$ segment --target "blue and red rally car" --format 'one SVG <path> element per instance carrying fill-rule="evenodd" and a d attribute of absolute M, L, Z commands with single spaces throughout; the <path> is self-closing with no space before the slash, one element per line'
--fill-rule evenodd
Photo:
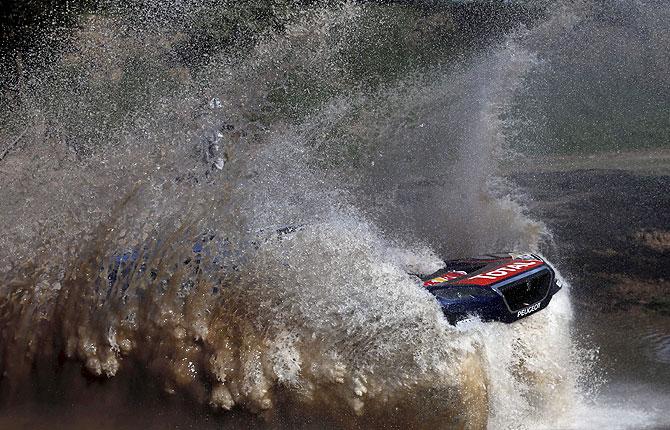
<path fill-rule="evenodd" d="M 500 321 L 509 323 L 525 317 L 546 307 L 554 294 L 558 292 L 561 288 L 554 271 L 541 257 L 533 254 L 516 255 L 512 254 L 492 254 L 473 258 L 446 261 L 443 268 L 429 275 L 423 276 L 419 275 L 425 287 L 436 297 L 448 321 L 453 324 L 465 319 L 475 316 L 484 321 Z"/>
<path fill-rule="evenodd" d="M 445 261 L 445 267 L 429 275 L 414 275 L 420 278 L 425 288 L 434 295 L 442 308 L 445 316 L 451 324 L 474 316 L 486 321 L 514 322 L 546 307 L 554 294 L 561 289 L 553 269 L 542 257 L 532 254 L 513 254 L 508 253 L 487 255 L 471 258 Z M 124 292 L 130 285 L 130 276 L 148 271 L 152 277 L 156 276 L 154 271 L 146 265 L 145 258 L 141 257 L 138 249 L 114 256 L 108 268 L 107 281 L 110 288 L 121 281 L 119 286 Z M 199 265 L 207 243 L 213 240 L 215 235 L 204 235 L 192 248 L 193 254 L 184 260 L 184 265 L 195 265 L 194 270 L 200 270 Z M 288 227 L 275 231 L 279 237 L 296 232 L 301 227 Z M 226 249 L 219 249 L 218 253 L 226 253 Z"/>

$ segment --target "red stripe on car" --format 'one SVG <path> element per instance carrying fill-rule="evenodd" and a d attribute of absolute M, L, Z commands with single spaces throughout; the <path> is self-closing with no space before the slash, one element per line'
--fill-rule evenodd
<path fill-rule="evenodd" d="M 489 286 L 503 280 L 527 271 L 542 265 L 544 262 L 540 260 L 512 260 L 512 261 L 490 270 L 477 274 L 468 277 L 454 282 L 451 284 L 466 285 L 470 285 Z"/>

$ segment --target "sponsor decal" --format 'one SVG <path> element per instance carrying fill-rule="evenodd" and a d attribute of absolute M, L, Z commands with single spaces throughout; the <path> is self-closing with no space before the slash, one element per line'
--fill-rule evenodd
<path fill-rule="evenodd" d="M 457 282 L 458 284 L 475 285 L 487 286 L 496 283 L 500 281 L 544 264 L 544 262 L 540 260 L 514 260 L 512 262 L 486 272 L 471 276 Z"/>
<path fill-rule="evenodd" d="M 517 318 L 519 318 L 527 315 L 533 312 L 538 310 L 540 308 L 541 302 L 539 302 L 535 304 L 526 308 L 522 309 L 517 312 Z"/>
<path fill-rule="evenodd" d="M 467 272 L 463 271 L 450 271 L 445 273 L 440 276 L 424 282 L 423 285 L 424 287 L 428 287 L 439 284 L 467 275 Z"/>

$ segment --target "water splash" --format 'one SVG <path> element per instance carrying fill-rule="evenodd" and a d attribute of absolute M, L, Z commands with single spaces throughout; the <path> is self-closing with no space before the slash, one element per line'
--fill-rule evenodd
<path fill-rule="evenodd" d="M 495 175 L 503 144 L 500 111 L 534 58 L 513 42 L 458 63 L 438 64 L 371 89 L 357 86 L 347 49 L 366 36 L 366 25 L 379 9 L 348 4 L 311 9 L 290 21 L 281 32 L 267 34 L 237 58 L 224 51 L 214 54 L 202 69 L 174 61 L 184 37 L 179 28 L 129 28 L 123 16 L 89 18 L 68 52 L 27 91 L 8 129 L 27 130 L 20 148 L 3 162 L 1 246 L 2 389 L 7 398 L 23 389 L 34 373 L 33 365 L 62 357 L 80 361 L 88 375 L 115 378 L 129 366 L 141 366 L 170 393 L 183 393 L 216 409 L 244 408 L 271 420 L 293 414 L 324 417 L 334 425 L 417 425 L 464 428 L 501 427 L 527 422 L 538 410 L 545 417 L 563 413 L 575 397 L 579 365 L 571 337 L 569 304 L 565 293 L 547 311 L 513 326 L 478 323 L 456 327 L 448 326 L 435 300 L 407 272 L 433 271 L 440 263 L 437 255 L 458 255 L 514 247 L 535 249 L 547 234 L 542 224 L 527 217 L 507 185 Z M 300 226 L 288 235 L 276 235 L 277 229 Z"/>

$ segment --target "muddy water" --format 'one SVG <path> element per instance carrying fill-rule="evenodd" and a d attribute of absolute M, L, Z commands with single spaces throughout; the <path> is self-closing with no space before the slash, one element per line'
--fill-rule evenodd
<path fill-rule="evenodd" d="M 600 169 L 580 170 L 580 163 L 555 171 L 548 171 L 514 174 L 515 182 L 524 187 L 533 199 L 531 210 L 545 219 L 554 233 L 553 258 L 560 263 L 572 284 L 575 310 L 575 332 L 582 343 L 596 346 L 598 353 L 595 359 L 602 384 L 598 394 L 592 400 L 592 414 L 585 409 L 580 419 L 595 426 L 610 425 L 607 417 L 615 416 L 620 428 L 667 428 L 670 418 L 667 406 L 669 401 L 670 371 L 668 360 L 668 337 L 670 333 L 670 307 L 667 300 L 670 259 L 668 236 L 670 205 L 666 191 L 670 185 L 670 177 L 656 172 L 668 168 L 661 157 L 650 163 L 637 164 L 634 158 L 626 170 Z M 602 154 L 599 165 L 607 168 L 619 155 Z M 559 163 L 565 166 L 565 159 L 559 159 Z M 546 164 L 551 166 L 553 160 L 549 159 Z"/>
<path fill-rule="evenodd" d="M 568 1 L 542 10 L 533 20 L 483 31 L 460 8 L 348 3 L 266 8 L 262 2 L 251 12 L 233 3 L 169 2 L 112 4 L 112 9 L 84 17 L 42 69 L 11 78 L 9 110 L 3 111 L 0 207 L 0 425 L 11 428 L 255 427 L 521 428 L 664 427 L 667 418 L 648 398 L 665 389 L 663 310 L 662 296 L 668 204 L 662 199 L 667 177 L 571 170 L 550 173 L 531 166 L 520 175 L 506 175 L 513 160 L 538 161 L 523 154 L 564 152 L 578 123 L 581 137 L 596 136 L 583 151 L 630 144 L 628 132 L 608 136 L 588 125 L 605 123 L 564 114 L 551 100 L 582 101 L 550 78 L 558 75 L 598 87 L 611 62 L 600 68 L 581 67 L 582 35 L 623 42 L 618 48 L 644 53 L 648 62 L 625 62 L 608 83 L 638 72 L 649 78 L 637 83 L 654 96 L 637 104 L 636 118 L 655 126 L 642 131 L 648 148 L 665 133 L 656 97 L 663 89 L 665 57 L 648 46 L 664 46 L 663 5 L 640 3 L 640 9 Z M 512 325 L 473 321 L 456 327 L 448 325 L 435 301 L 410 274 L 436 271 L 442 258 L 465 256 L 494 250 L 528 250 L 546 253 L 567 278 L 566 287 L 545 311 Z M 604 117 L 621 106 L 604 98 L 595 113 Z M 633 370 L 625 361 L 640 344 L 645 355 Z M 605 60 L 621 58 L 599 45 L 588 45 Z M 632 311 L 646 324 L 618 325 Z M 636 213 L 624 210 L 631 197 L 641 202 Z M 546 140 L 536 152 L 538 137 L 560 133 L 563 137 Z M 610 270 L 623 260 L 634 262 L 621 270 Z M 640 337 L 627 348 L 619 340 Z"/>

